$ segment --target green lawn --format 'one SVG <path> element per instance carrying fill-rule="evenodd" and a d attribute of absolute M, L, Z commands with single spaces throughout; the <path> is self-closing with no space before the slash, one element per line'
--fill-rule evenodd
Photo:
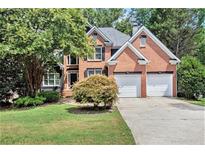
<path fill-rule="evenodd" d="M 202 98 L 202 99 L 195 101 L 191 102 L 194 104 L 202 106 L 205 106 L 205 98 Z"/>
<path fill-rule="evenodd" d="M 20 110 L 0 111 L 0 144 L 135 144 L 130 130 L 127 126 L 124 121 L 121 117 L 117 109 L 112 112 L 105 111 L 107 112 L 100 111 L 96 112 L 87 110 L 80 110 L 77 106 L 73 106 L 65 104 L 57 104 L 53 105 L 44 106 L 25 110 Z"/>

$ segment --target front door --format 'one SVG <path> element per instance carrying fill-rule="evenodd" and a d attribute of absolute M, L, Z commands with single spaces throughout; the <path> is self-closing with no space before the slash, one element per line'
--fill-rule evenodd
<path fill-rule="evenodd" d="M 77 73 L 71 73 L 70 76 L 70 82 L 71 88 L 73 84 L 78 80 L 78 76 Z"/>

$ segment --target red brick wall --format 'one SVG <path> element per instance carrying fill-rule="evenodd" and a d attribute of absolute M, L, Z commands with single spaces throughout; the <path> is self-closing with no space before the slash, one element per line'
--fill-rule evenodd
<path fill-rule="evenodd" d="M 139 65 L 137 61 L 138 57 L 128 48 L 127 48 L 121 53 L 117 59 L 118 63 L 114 66 L 109 66 L 108 71 L 108 75 L 112 77 L 114 72 L 142 72 L 141 79 L 141 97 L 146 97 L 146 84 L 147 72 L 161 72 L 172 71 L 174 72 L 173 77 L 173 95 L 176 96 L 176 66 L 174 65 L 170 65 L 169 62 L 169 56 L 156 44 L 155 44 L 151 38 L 147 36 L 147 42 L 146 47 L 142 48 L 141 46 L 140 48 L 140 41 L 138 36 L 133 42 L 133 46 L 134 46 L 142 52 L 142 54 L 151 62 L 147 65 Z M 84 78 L 84 73 L 87 68 L 100 68 L 104 69 L 106 65 L 106 61 L 111 57 L 111 47 L 105 46 L 104 41 L 102 37 L 98 35 L 97 39 L 96 41 L 97 45 L 101 45 L 106 48 L 105 49 L 105 61 L 84 61 L 83 59 L 79 59 L 79 80 L 85 79 Z"/>
<path fill-rule="evenodd" d="M 162 72 L 171 71 L 174 73 L 173 76 L 173 94 L 175 97 L 177 92 L 176 87 L 176 65 L 171 65 L 169 62 L 170 57 L 147 35 L 147 43 L 145 47 L 140 47 L 140 34 L 133 42 L 132 44 L 138 49 L 142 52 L 142 53 L 150 62 L 147 66 L 147 72 Z M 146 35 L 143 31 L 141 34 L 145 34 Z"/>
<path fill-rule="evenodd" d="M 108 70 L 109 72 L 109 76 L 114 76 L 112 75 L 116 72 L 141 72 L 141 97 L 146 97 L 146 66 L 144 65 L 139 65 L 138 62 L 138 57 L 132 52 L 130 48 L 127 47 L 118 57 L 116 60 L 117 61 L 118 61 L 117 65 L 113 66 L 109 66 Z"/>
<path fill-rule="evenodd" d="M 98 35 L 97 37 L 96 44 L 97 45 L 103 45 L 101 46 L 105 47 L 105 60 L 103 61 L 85 61 L 82 59 L 79 60 L 79 80 L 85 79 L 84 78 L 84 73 L 87 68 L 100 68 L 104 69 L 105 65 L 106 65 L 106 61 L 111 57 L 111 47 L 109 46 L 105 46 L 104 41 L 102 37 Z"/>

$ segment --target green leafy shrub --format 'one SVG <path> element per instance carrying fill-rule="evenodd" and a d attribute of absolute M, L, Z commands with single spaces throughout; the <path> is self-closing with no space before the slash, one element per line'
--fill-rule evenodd
<path fill-rule="evenodd" d="M 180 65 L 179 66 L 177 71 L 178 75 L 178 90 L 180 94 L 189 99 L 197 99 L 201 96 L 199 95 L 204 95 L 205 97 L 205 66 L 200 63 L 199 60 L 193 57 L 189 56 L 184 56 L 186 57 L 183 57 Z"/>
<path fill-rule="evenodd" d="M 41 96 L 37 96 L 33 98 L 28 96 L 24 97 L 21 97 L 17 99 L 14 103 L 15 106 L 18 107 L 24 107 L 33 106 L 37 106 L 43 104 L 46 99 L 47 98 L 45 98 Z"/>
<path fill-rule="evenodd" d="M 42 92 L 38 95 L 46 98 L 46 102 L 56 102 L 60 99 L 60 95 L 59 92 L 55 91 L 44 91 Z"/>
<path fill-rule="evenodd" d="M 114 79 L 113 78 L 109 78 L 105 76 L 101 75 L 95 75 L 91 76 L 82 81 L 75 83 L 72 89 L 73 93 L 73 97 L 77 102 L 82 103 L 93 103 L 95 107 L 96 106 L 97 106 L 101 103 L 105 104 L 104 105 L 104 107 L 112 107 L 113 103 L 115 102 L 117 98 L 118 88 L 116 83 Z"/>

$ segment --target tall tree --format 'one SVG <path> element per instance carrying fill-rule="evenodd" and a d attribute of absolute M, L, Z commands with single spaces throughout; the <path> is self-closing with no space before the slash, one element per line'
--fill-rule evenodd
<path fill-rule="evenodd" d="M 113 8 L 111 9 L 112 8 L 107 9 L 101 8 L 98 8 L 94 9 L 83 9 L 84 15 L 88 20 L 90 24 L 91 24 L 98 27 L 112 27 L 117 20 L 122 16 L 123 16 L 124 10 L 122 9 Z"/>
<path fill-rule="evenodd" d="M 137 20 L 139 24 L 142 24 L 149 28 L 168 48 L 172 50 L 174 54 L 180 57 L 187 54 L 195 54 L 199 48 L 200 41 L 194 38 L 199 34 L 202 33 L 203 24 L 205 15 L 203 10 L 202 12 L 201 9 L 150 9 L 146 10 L 142 9 L 143 10 L 136 9 L 138 10 L 133 10 L 133 15 Z M 205 36 L 200 35 L 202 36 L 200 37 L 205 37 Z"/>
<path fill-rule="evenodd" d="M 121 20 L 116 22 L 114 27 L 118 30 L 126 34 L 131 35 L 132 35 L 132 23 L 131 23 L 129 18 L 127 17 Z"/>
<path fill-rule="evenodd" d="M 23 65 L 24 73 L 28 87 L 29 94 L 32 96 L 36 95 L 41 85 L 42 80 L 45 69 L 47 70 L 48 64 L 52 64 L 58 62 L 57 56 L 62 51 L 66 53 L 74 54 L 80 56 L 84 56 L 93 51 L 90 46 L 88 37 L 85 32 L 87 21 L 84 17 L 82 11 L 78 9 L 0 9 L 0 54 L 2 57 L 9 54 L 15 55 L 16 54 L 21 54 L 21 60 L 19 60 Z"/>

